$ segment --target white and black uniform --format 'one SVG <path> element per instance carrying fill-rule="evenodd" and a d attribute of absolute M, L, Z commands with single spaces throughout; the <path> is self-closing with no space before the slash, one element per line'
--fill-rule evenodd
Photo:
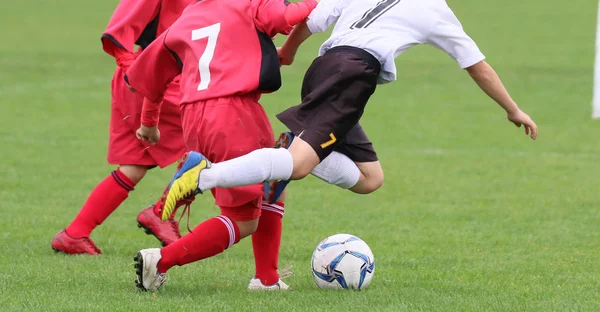
<path fill-rule="evenodd" d="M 278 118 L 294 132 L 311 145 L 322 160 L 333 150 L 338 150 L 358 162 L 378 160 L 372 145 L 358 124 L 370 95 L 375 91 L 376 85 L 396 80 L 395 58 L 410 48 L 420 44 L 428 44 L 443 50 L 455 60 L 461 68 L 467 68 L 485 59 L 475 42 L 466 34 L 457 18 L 444 0 L 322 0 L 308 18 L 307 26 L 312 33 L 323 32 L 335 23 L 332 34 L 320 48 L 319 55 L 305 74 L 302 90 L 302 103 L 279 114 Z M 322 144 L 331 142 L 336 137 L 334 144 Z"/>

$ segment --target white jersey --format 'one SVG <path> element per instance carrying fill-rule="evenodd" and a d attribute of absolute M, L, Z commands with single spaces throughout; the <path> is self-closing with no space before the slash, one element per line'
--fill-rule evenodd
<path fill-rule="evenodd" d="M 444 51 L 457 61 L 461 68 L 467 68 L 485 59 L 475 42 L 465 33 L 459 21 L 447 4 L 445 0 L 322 0 L 310 15 L 307 24 L 312 33 L 322 32 L 328 29 L 332 24 L 337 23 L 330 37 L 321 47 L 319 55 L 323 55 L 330 48 L 338 46 L 352 46 L 366 50 L 378 59 L 382 65 L 382 70 L 380 74 L 380 84 L 396 80 L 395 58 L 413 46 L 420 44 L 429 44 Z"/>

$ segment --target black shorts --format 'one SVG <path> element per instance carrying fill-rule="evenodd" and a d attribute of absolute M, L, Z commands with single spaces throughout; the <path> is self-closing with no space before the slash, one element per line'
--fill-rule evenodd
<path fill-rule="evenodd" d="M 356 162 L 369 162 L 379 160 L 371 142 L 358 122 L 359 122 L 369 98 L 374 93 L 381 68 L 381 64 L 374 56 L 362 49 L 346 46 L 339 46 L 329 50 L 323 55 L 314 60 L 304 77 L 301 94 L 302 104 L 290 108 L 277 115 L 277 118 L 299 137 L 308 143 L 316 151 L 321 161 L 334 150 L 344 154 Z"/>

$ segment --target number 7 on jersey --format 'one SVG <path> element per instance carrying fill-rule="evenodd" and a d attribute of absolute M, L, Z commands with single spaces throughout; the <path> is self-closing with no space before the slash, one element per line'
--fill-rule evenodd
<path fill-rule="evenodd" d="M 208 40 L 206 48 L 199 59 L 198 64 L 198 68 L 200 76 L 200 83 L 197 89 L 199 91 L 206 90 L 211 82 L 210 64 L 213 58 L 218 36 L 220 31 L 220 23 L 216 23 L 216 24 L 198 29 L 192 31 L 192 41 L 208 38 Z"/>

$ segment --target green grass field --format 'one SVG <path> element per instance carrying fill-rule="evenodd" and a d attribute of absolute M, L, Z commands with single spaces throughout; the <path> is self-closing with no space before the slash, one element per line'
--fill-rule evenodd
<path fill-rule="evenodd" d="M 280 265 L 294 265 L 294 274 L 288 281 L 295 291 L 287 293 L 250 293 L 245 289 L 254 269 L 250 241 L 245 241 L 215 258 L 170 271 L 168 284 L 156 295 L 136 291 L 132 256 L 138 249 L 159 246 L 156 240 L 137 228 L 135 218 L 140 209 L 154 202 L 175 168 L 151 172 L 124 204 L 91 236 L 105 254 L 96 257 L 56 255 L 49 246 L 53 235 L 71 222 L 92 188 L 113 169 L 105 163 L 110 105 L 109 85 L 115 62 L 102 52 L 99 39 L 117 1 L 60 1 L 6 2 L 0 10 L 0 28 L 4 29 L 0 53 L 0 210 L 2 214 L 0 256 L 0 311 L 351 311 L 355 310 L 392 311 L 600 311 L 600 292 L 599 123 L 590 119 L 596 5 L 592 0 L 574 0 L 567 4 L 554 0 L 511 1 L 505 2 L 466 0 L 449 1 L 469 34 L 475 39 L 523 109 L 536 119 L 541 131 L 535 143 L 506 121 L 504 115 L 444 53 L 429 47 L 416 47 L 398 60 L 399 81 L 381 87 L 368 106 L 363 123 L 377 149 L 387 177 L 383 189 L 369 196 L 353 195 L 312 178 L 291 184 L 284 227 Z M 370 289 L 360 292 L 318 290 L 310 274 L 310 258 L 314 247 L 324 237 L 345 231 L 359 236 L 371 245 L 378 265 Z M 270 116 L 298 102 L 301 79 L 324 36 L 317 36 L 304 45 L 294 67 L 283 68 L 284 86 L 279 92 L 262 98 Z M 219 213 L 208 195 L 193 205 L 192 225 Z M 284 128 L 273 119 L 276 132 Z"/>

